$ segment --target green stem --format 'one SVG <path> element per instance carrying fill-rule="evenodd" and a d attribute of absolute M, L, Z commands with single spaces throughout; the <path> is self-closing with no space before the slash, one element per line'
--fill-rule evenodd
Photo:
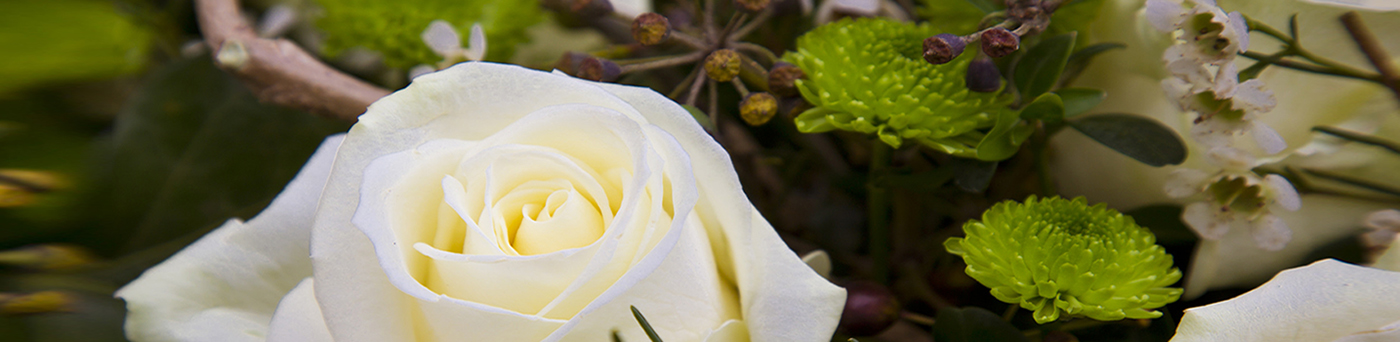
<path fill-rule="evenodd" d="M 890 192 L 882 183 L 882 179 L 888 172 L 891 161 L 891 147 L 878 139 L 872 141 L 871 156 L 867 178 L 868 245 L 873 261 L 873 276 L 876 281 L 884 284 L 889 282 L 890 256 L 889 218 L 890 212 Z"/>
<path fill-rule="evenodd" d="M 1354 68 L 1347 67 L 1341 68 L 1319 65 L 1292 60 L 1277 58 L 1271 55 L 1253 51 L 1240 52 L 1240 55 L 1249 58 L 1262 62 L 1267 62 L 1273 65 L 1306 72 L 1327 75 L 1356 79 L 1378 83 L 1383 83 L 1379 75 L 1358 70 Z M 1300 52 L 1299 56 L 1303 56 Z"/>
<path fill-rule="evenodd" d="M 1034 133 L 1035 143 L 1030 148 L 1036 163 L 1036 169 L 1041 190 L 1043 196 L 1052 196 L 1058 193 L 1053 180 L 1049 165 L 1049 158 L 1046 152 L 1048 145 L 1048 139 L 1049 135 L 1043 126 L 1038 128 Z"/>
<path fill-rule="evenodd" d="M 1335 181 L 1362 188 L 1377 192 L 1383 193 L 1395 196 L 1400 196 L 1400 189 L 1376 182 L 1368 180 L 1332 172 L 1312 169 L 1301 169 L 1306 173 L 1312 176 Z"/>
<path fill-rule="evenodd" d="M 1380 147 L 1388 150 L 1393 153 L 1400 154 L 1400 143 L 1384 139 L 1370 135 L 1362 134 L 1327 126 L 1318 126 L 1311 129 L 1315 131 L 1331 135 L 1354 142 Z"/>

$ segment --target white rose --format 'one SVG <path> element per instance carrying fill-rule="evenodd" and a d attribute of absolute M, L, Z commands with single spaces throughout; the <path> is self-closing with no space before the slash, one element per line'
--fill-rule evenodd
<path fill-rule="evenodd" d="M 746 199 L 726 152 L 677 104 L 649 89 L 597 83 L 507 65 L 467 63 L 415 79 L 412 85 L 373 104 L 346 136 L 330 138 L 267 210 L 245 223 L 232 220 L 117 292 L 128 304 L 127 335 L 136 341 L 540 341 L 610 341 L 614 330 L 627 342 L 648 340 L 628 309 L 636 305 L 666 341 L 826 341 L 832 336 L 846 293 L 804 265 Z"/>

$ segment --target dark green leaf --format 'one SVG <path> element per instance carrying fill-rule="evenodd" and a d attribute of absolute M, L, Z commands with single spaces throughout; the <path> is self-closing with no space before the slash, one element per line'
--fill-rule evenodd
<path fill-rule="evenodd" d="M 1239 71 L 1237 75 L 1239 81 L 1241 82 L 1256 78 L 1272 63 L 1260 61 L 1255 63 L 1249 67 Z"/>
<path fill-rule="evenodd" d="M 682 107 L 686 109 L 687 111 L 702 127 L 711 132 L 717 131 L 714 123 L 710 120 L 709 115 L 704 112 L 695 106 L 682 104 Z"/>
<path fill-rule="evenodd" d="M 1032 119 L 1052 122 L 1062 120 L 1066 115 L 1066 105 L 1058 94 L 1054 93 L 1045 93 L 1038 97 L 1024 108 L 1022 110 L 1020 116 L 1024 119 L 1030 120 Z"/>
<path fill-rule="evenodd" d="M 985 161 L 981 161 L 972 159 L 956 158 L 951 158 L 948 167 L 952 168 L 954 175 L 954 184 L 964 191 L 975 193 L 979 193 L 985 190 L 989 186 L 991 179 L 997 168 L 997 162 Z"/>
<path fill-rule="evenodd" d="M 998 115 L 997 122 L 993 128 L 979 143 L 977 147 L 977 159 L 985 161 L 996 161 L 1003 160 L 1010 157 L 1015 154 L 1019 146 L 1018 142 L 1013 137 L 1012 131 L 1021 121 L 1017 112 L 1003 109 Z"/>
<path fill-rule="evenodd" d="M 1187 155 L 1187 151 L 1181 138 L 1171 129 L 1152 119 L 1136 115 L 1126 114 L 1102 114 L 1077 119 L 1069 122 L 1072 127 L 1102 144 L 1148 165 L 1155 166 L 1176 165 L 1184 161 Z"/>
<path fill-rule="evenodd" d="M 939 310 L 932 328 L 933 340 L 940 342 L 1023 342 L 1027 340 L 1020 330 L 994 313 L 978 307 L 969 307 L 963 308 L 947 307 Z"/>
<path fill-rule="evenodd" d="M 1045 39 L 1030 49 L 1018 62 L 1013 72 L 1013 81 L 1021 95 L 1023 99 L 1033 99 L 1044 93 L 1053 89 L 1058 82 L 1074 46 L 1076 33 L 1070 33 Z"/>
<path fill-rule="evenodd" d="M 968 3 L 976 7 L 980 10 L 985 14 L 991 13 L 1000 10 L 1001 6 L 997 3 L 990 0 L 964 0 Z"/>
<path fill-rule="evenodd" d="M 1098 89 L 1082 88 L 1067 88 L 1054 91 L 1063 101 L 1065 118 L 1073 117 L 1084 113 L 1101 103 L 1106 97 L 1106 92 Z"/>
<path fill-rule="evenodd" d="M 1100 54 L 1116 49 L 1121 49 L 1126 48 L 1126 44 L 1116 43 L 1099 43 L 1082 48 L 1070 56 L 1060 80 L 1059 84 L 1064 85 L 1069 84 L 1083 72 L 1094 58 Z"/>
<path fill-rule="evenodd" d="M 173 62 L 156 73 L 119 115 L 110 141 L 98 144 L 103 157 L 101 185 L 92 201 L 92 231 L 85 238 L 100 241 L 114 250 L 134 251 L 219 224 L 232 217 L 246 218 L 258 212 L 284 187 L 326 135 L 344 129 L 348 124 L 328 121 L 304 113 L 260 103 L 241 83 L 214 67 L 209 57 Z"/>
<path fill-rule="evenodd" d="M 641 326 L 647 335 L 651 342 L 662 342 L 662 340 L 645 318 L 641 312 L 634 306 L 630 306 L 632 312 L 635 318 Z"/>

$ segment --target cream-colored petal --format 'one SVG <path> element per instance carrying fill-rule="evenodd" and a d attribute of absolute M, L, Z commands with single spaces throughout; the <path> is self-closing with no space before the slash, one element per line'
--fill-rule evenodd
<path fill-rule="evenodd" d="M 624 99 L 638 110 L 648 121 L 670 134 L 690 157 L 700 197 L 695 209 L 701 220 L 708 228 L 721 274 L 737 281 L 744 319 L 753 341 L 827 341 L 834 331 L 845 301 L 845 291 L 827 281 L 805 264 L 782 241 L 772 227 L 752 206 L 743 192 L 728 154 L 679 105 L 650 89 L 606 84 L 600 84 L 604 88 Z"/>
<path fill-rule="evenodd" d="M 832 270 L 832 261 L 829 255 L 824 250 L 815 250 L 801 257 L 804 263 L 805 263 L 825 279 L 830 279 L 830 273 Z"/>
<path fill-rule="evenodd" d="M 1251 291 L 1232 299 L 1201 307 L 1187 309 L 1172 341 L 1177 342 L 1206 341 L 1330 341 L 1359 332 L 1376 329 L 1400 319 L 1400 301 L 1394 294 L 1400 292 L 1400 273 L 1352 265 L 1328 259 L 1310 265 L 1281 272 L 1270 281 Z"/>
<path fill-rule="evenodd" d="M 162 263 L 148 270 L 131 283 L 116 292 L 116 296 L 125 300 L 129 311 L 125 327 L 128 338 L 135 341 L 189 341 L 193 340 L 260 341 L 264 339 L 278 302 L 304 278 L 311 274 L 311 265 L 306 256 L 314 213 L 342 137 L 334 136 L 326 140 L 278 197 L 260 214 L 247 222 L 231 220 Z"/>
<path fill-rule="evenodd" d="M 300 283 L 280 301 L 270 323 L 267 342 L 329 342 L 333 341 L 325 323 L 322 312 L 314 296 L 314 281 L 309 277 Z"/>

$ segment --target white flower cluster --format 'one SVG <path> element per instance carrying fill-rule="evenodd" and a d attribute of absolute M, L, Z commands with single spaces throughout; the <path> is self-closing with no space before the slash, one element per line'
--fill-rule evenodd
<path fill-rule="evenodd" d="M 1202 201 L 1185 206 L 1182 219 L 1204 239 L 1220 240 L 1235 222 L 1248 222 L 1259 247 L 1268 250 L 1280 250 L 1291 238 L 1291 232 L 1283 221 L 1271 213 L 1274 209 L 1299 210 L 1300 202 L 1296 191 L 1288 180 L 1278 175 L 1260 176 L 1251 170 L 1260 164 L 1254 155 L 1234 145 L 1235 135 L 1248 134 L 1265 153 L 1274 154 L 1283 151 L 1286 144 L 1277 132 L 1255 119 L 1274 108 L 1276 101 L 1272 93 L 1264 89 L 1262 80 L 1253 79 L 1240 82 L 1234 60 L 1236 55 L 1247 50 L 1249 42 L 1247 22 L 1239 12 L 1226 13 L 1210 0 L 1147 0 L 1146 15 L 1153 26 L 1174 36 L 1176 44 L 1166 50 L 1163 59 L 1172 77 L 1161 82 L 1166 93 L 1182 111 L 1196 114 L 1190 134 L 1192 138 L 1206 147 L 1209 161 L 1218 168 L 1211 171 L 1184 169 L 1176 170 L 1165 185 L 1165 192 L 1173 198 L 1202 197 Z"/>
<path fill-rule="evenodd" d="M 474 24 L 471 29 L 468 46 L 463 48 L 459 34 L 449 22 L 442 20 L 435 20 L 429 24 L 428 28 L 420 35 L 423 40 L 436 54 L 444 58 L 436 67 L 424 64 L 418 65 L 409 70 L 409 79 L 446 68 L 457 63 L 465 61 L 480 61 L 485 57 L 487 45 L 485 34 L 480 24 Z"/>

